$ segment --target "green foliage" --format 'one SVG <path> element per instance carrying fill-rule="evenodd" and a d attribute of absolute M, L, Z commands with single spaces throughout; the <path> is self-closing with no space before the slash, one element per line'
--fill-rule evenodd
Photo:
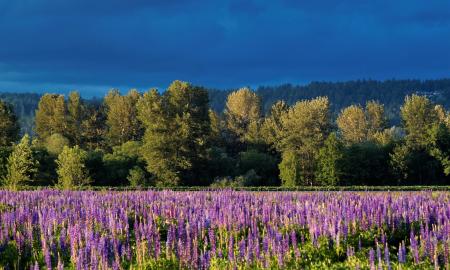
<path fill-rule="evenodd" d="M 68 123 L 67 111 L 64 97 L 63 95 L 49 94 L 45 94 L 40 100 L 36 111 L 35 122 L 35 131 L 38 136 L 41 140 L 44 140 L 53 134 L 58 133 L 64 136 L 68 135 L 67 123 Z"/>
<path fill-rule="evenodd" d="M 75 145 L 82 145 L 83 141 L 82 134 L 82 123 L 85 117 L 86 110 L 85 105 L 80 96 L 78 92 L 70 92 L 67 102 L 67 135 L 71 142 Z"/>
<path fill-rule="evenodd" d="M 20 127 L 15 114 L 11 105 L 5 102 L 0 99 L 0 147 L 6 146 L 10 146 L 12 143 L 16 142 L 19 136 Z"/>
<path fill-rule="evenodd" d="M 422 185 L 431 184 L 441 184 L 438 180 L 443 179 L 443 170 L 441 162 L 431 155 L 427 149 L 421 148 L 414 148 L 407 144 L 402 145 L 397 145 L 390 156 L 390 162 L 395 173 L 399 176 L 398 180 L 400 184 L 407 184 L 405 183 Z"/>
<path fill-rule="evenodd" d="M 287 104 L 283 101 L 278 101 L 273 104 L 270 111 L 268 116 L 264 120 L 261 130 L 261 134 L 267 144 L 273 147 L 276 145 L 278 137 L 282 130 L 283 124 L 281 119 L 282 115 L 286 113 L 289 108 Z"/>
<path fill-rule="evenodd" d="M 8 158 L 11 153 L 12 149 L 11 147 L 0 147 L 0 186 L 2 182 L 7 173 L 7 162 Z"/>
<path fill-rule="evenodd" d="M 85 108 L 85 117 L 81 124 L 81 129 L 82 145 L 85 149 L 90 150 L 105 149 L 105 142 L 104 138 L 106 135 L 106 117 L 104 107 L 100 106 L 90 105 Z"/>
<path fill-rule="evenodd" d="M 340 134 L 345 142 L 348 144 L 363 143 L 363 142 L 376 140 L 384 130 L 387 122 L 384 110 L 384 105 L 374 101 L 367 101 L 365 109 L 358 105 L 352 105 L 342 110 L 337 119 L 337 124 Z"/>
<path fill-rule="evenodd" d="M 53 155 L 58 156 L 62 151 L 65 146 L 70 146 L 70 143 L 68 139 L 62 135 L 58 133 L 55 133 L 45 139 L 45 146 L 48 152 Z"/>
<path fill-rule="evenodd" d="M 317 180 L 320 185 L 329 185 L 333 186 L 341 183 L 342 173 L 341 163 L 344 156 L 344 151 L 342 143 L 338 139 L 335 133 L 331 133 L 329 137 L 326 140 L 323 147 L 319 150 L 318 161 Z"/>
<path fill-rule="evenodd" d="M 21 254 L 19 254 L 18 244 L 14 241 L 9 241 L 3 246 L 5 247 L 1 247 L 2 251 L 0 253 L 0 268 L 6 267 L 4 268 L 6 269 L 17 269 L 19 264 L 18 265 L 20 258 L 21 260 Z"/>
<path fill-rule="evenodd" d="M 276 146 L 283 156 L 282 166 L 284 171 L 280 175 L 288 178 L 282 179 L 284 183 L 311 185 L 315 184 L 315 174 L 317 163 L 317 158 L 319 150 L 330 132 L 331 126 L 329 111 L 329 102 L 327 97 L 320 97 L 315 99 L 302 101 L 298 102 L 285 113 L 281 117 L 282 128 L 277 135 Z M 288 177 L 287 167 L 290 167 L 296 171 L 300 167 L 301 175 L 297 172 L 292 172 L 292 177 Z M 297 179 L 293 182 L 284 180 L 286 179 Z M 301 179 L 299 183 L 298 178 L 299 175 Z"/>
<path fill-rule="evenodd" d="M 391 151 L 391 146 L 383 146 L 370 141 L 363 143 L 350 145 L 344 149 L 343 157 L 341 163 L 340 161 L 342 174 L 341 179 L 341 184 L 348 185 L 362 184 L 365 185 L 382 185 L 384 184 L 388 185 L 397 184 L 391 180 L 394 177 L 390 174 L 389 163 L 389 154 Z"/>
<path fill-rule="evenodd" d="M 215 179 L 219 177 L 234 176 L 237 172 L 237 162 L 234 158 L 230 157 L 225 148 L 213 147 L 208 149 L 207 150 L 207 167 L 208 174 L 210 179 Z"/>
<path fill-rule="evenodd" d="M 277 166 L 278 160 L 274 157 L 268 154 L 259 152 L 255 150 L 250 150 L 245 152 L 241 152 L 239 155 L 239 170 L 241 174 L 243 173 L 245 174 L 253 170 L 256 175 L 262 180 L 252 184 L 256 186 L 265 185 L 272 185 L 277 183 L 277 177 L 279 173 Z"/>
<path fill-rule="evenodd" d="M 14 145 L 13 149 L 10 155 L 7 160 L 7 172 L 3 179 L 3 183 L 8 189 L 13 190 L 18 190 L 22 186 L 28 183 L 32 178 L 32 177 L 37 171 L 38 162 L 34 160 L 30 141 L 30 137 L 26 134 L 21 140 L 18 144 Z"/>
<path fill-rule="evenodd" d="M 255 140 L 255 130 L 261 117 L 261 101 L 258 95 L 247 88 L 242 88 L 240 90 L 230 93 L 226 101 L 224 114 L 226 118 L 226 122 L 228 130 L 242 142 Z M 250 135 L 250 128 L 252 128 L 254 133 Z"/>
<path fill-rule="evenodd" d="M 304 87 L 288 85 L 279 87 L 275 93 L 272 88 L 261 88 L 255 91 L 245 88 L 232 92 L 209 91 L 211 103 L 206 90 L 177 80 L 164 92 L 152 90 L 142 95 L 133 89 L 125 96 L 113 90 L 102 100 L 83 100 L 77 92 L 70 93 L 66 101 L 62 95 L 46 94 L 40 100 L 36 113 L 36 134 L 39 140 L 31 146 L 33 159 L 39 161 L 38 170 L 31 175 L 32 185 L 45 185 L 56 180 L 55 158 L 65 146 L 79 145 L 79 149 L 88 150 L 85 165 L 95 185 L 110 186 L 127 185 L 131 170 L 137 167 L 146 169 L 146 179 L 154 179 L 157 186 L 208 185 L 215 179 L 231 179 L 233 185 L 277 185 L 282 180 L 285 185 L 342 185 L 361 184 L 368 185 L 391 184 L 448 184 L 450 179 L 450 115 L 446 110 L 450 94 L 450 80 L 428 82 L 408 81 L 328 83 L 313 83 Z M 30 118 L 34 111 L 22 104 L 37 104 L 38 96 L 0 95 L 16 107 L 0 104 L 0 145 L 10 146 L 14 139 L 2 140 L 14 114 Z M 0 177 L 6 179 L 9 151 L 7 146 L 0 152 Z M 411 87 L 415 89 L 433 89 L 443 95 L 420 96 L 409 91 Z M 402 92 L 390 100 L 379 94 L 387 86 Z M 403 125 L 388 128 L 387 114 L 394 125 L 400 122 L 392 119 L 401 115 Z M 211 109 L 218 106 L 218 98 L 222 98 L 224 113 L 220 115 Z M 359 95 L 350 95 L 349 99 L 340 99 L 341 93 L 357 91 Z M 317 98 L 322 93 L 330 98 Z M 404 106 L 396 106 L 404 99 Z M 269 111 L 265 118 L 262 111 Z M 372 100 L 380 100 L 385 106 Z M 434 104 L 441 101 L 444 106 Z"/>
<path fill-rule="evenodd" d="M 419 96 L 414 94 L 406 97 L 403 105 L 401 108 L 401 115 L 403 123 L 406 133 L 406 142 L 409 147 L 416 148 L 425 147 L 427 143 L 428 130 L 430 130 L 438 121 L 438 115 L 432 103 L 428 98 L 424 96 Z"/>
<path fill-rule="evenodd" d="M 148 91 L 138 103 L 139 118 L 146 128 L 143 149 L 143 156 L 147 163 L 147 168 L 150 173 L 154 174 L 158 185 L 167 186 L 172 186 L 180 184 L 191 185 L 206 183 L 206 179 L 202 180 L 201 172 L 205 170 L 206 158 L 206 152 L 211 129 L 208 102 L 208 93 L 202 88 L 193 86 L 185 82 L 174 81 L 162 96 L 155 90 Z"/>
<path fill-rule="evenodd" d="M 47 149 L 41 146 L 32 146 L 34 160 L 38 161 L 38 166 L 37 171 L 34 175 L 33 180 L 30 184 L 34 186 L 46 186 L 53 185 L 57 181 L 56 166 L 55 159 L 58 155 L 50 154 Z"/>
<path fill-rule="evenodd" d="M 136 166 L 131 169 L 130 170 L 127 179 L 129 182 L 130 186 L 135 187 L 141 187 L 146 186 L 149 184 L 146 173 L 143 169 L 137 166 Z"/>
<path fill-rule="evenodd" d="M 287 151 L 283 153 L 281 163 L 279 164 L 280 176 L 283 186 L 288 187 L 293 187 L 301 184 L 301 176 L 302 178 L 301 170 L 301 166 L 298 155 L 292 151 Z"/>
<path fill-rule="evenodd" d="M 87 152 L 81 149 L 77 146 L 70 148 L 65 146 L 62 152 L 60 153 L 56 162 L 58 166 L 57 170 L 58 178 L 58 182 L 57 186 L 63 189 L 71 189 L 86 185 L 90 183 L 89 175 L 85 165 L 85 162 L 87 158 Z"/>
<path fill-rule="evenodd" d="M 137 110 L 136 105 L 141 96 L 136 90 L 131 90 L 126 96 L 121 96 L 118 90 L 111 90 L 105 98 L 106 112 L 107 117 L 106 122 L 108 129 L 106 134 L 106 138 L 110 146 L 111 147 L 122 144 L 131 140 L 133 141 L 140 140 L 143 132 L 142 125 L 137 116 Z"/>

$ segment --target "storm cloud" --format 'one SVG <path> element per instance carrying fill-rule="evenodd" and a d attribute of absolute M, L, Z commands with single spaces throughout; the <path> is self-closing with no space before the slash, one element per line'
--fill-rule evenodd
<path fill-rule="evenodd" d="M 143 90 L 153 87 L 166 87 L 172 80 L 179 79 L 213 88 L 232 88 L 248 85 L 274 84 L 287 82 L 302 83 L 317 80 L 329 80 L 411 78 L 428 79 L 450 76 L 450 1 L 387 1 L 341 1 L 333 0 L 325 1 L 189 0 L 185 1 L 173 0 L 150 1 L 138 0 L 68 0 L 64 1 L 42 0 L 0 0 L 0 91 L 65 92 L 76 89 L 88 96 L 102 96 L 110 88 L 137 88 Z"/>

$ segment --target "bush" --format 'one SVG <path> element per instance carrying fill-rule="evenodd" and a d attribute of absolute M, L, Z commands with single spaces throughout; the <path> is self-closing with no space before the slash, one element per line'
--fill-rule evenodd
<path fill-rule="evenodd" d="M 147 177 L 146 176 L 146 172 L 141 168 L 137 166 L 136 166 L 131 169 L 130 168 L 129 174 L 127 178 L 131 187 L 143 187 L 148 185 Z"/>

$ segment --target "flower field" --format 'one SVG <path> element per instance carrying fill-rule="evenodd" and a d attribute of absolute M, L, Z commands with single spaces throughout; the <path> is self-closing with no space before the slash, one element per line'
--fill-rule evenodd
<path fill-rule="evenodd" d="M 166 191 L 140 191 L 126 192 L 60 191 L 45 190 L 18 192 L 0 191 L 0 269 L 354 269 L 450 269 L 450 192 L 254 192 L 223 190 L 182 192 Z"/>

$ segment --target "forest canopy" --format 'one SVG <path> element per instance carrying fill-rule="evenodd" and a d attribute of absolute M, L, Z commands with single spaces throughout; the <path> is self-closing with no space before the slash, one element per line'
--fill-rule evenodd
<path fill-rule="evenodd" d="M 143 93 L 133 89 L 125 94 L 113 89 L 102 99 L 85 100 L 75 91 L 66 96 L 59 94 L 0 94 L 0 117 L 2 124 L 0 155 L 0 180 L 2 184 L 17 189 L 24 185 L 53 185 L 70 188 L 86 185 L 115 186 L 131 185 L 138 186 L 251 186 L 274 185 L 292 186 L 313 185 L 401 185 L 450 184 L 450 117 L 447 110 L 450 100 L 450 80 L 419 81 L 407 80 L 355 81 L 340 83 L 314 83 L 304 86 L 285 85 L 277 87 L 243 88 L 232 91 L 212 90 L 175 80 L 164 92 L 153 88 Z"/>

